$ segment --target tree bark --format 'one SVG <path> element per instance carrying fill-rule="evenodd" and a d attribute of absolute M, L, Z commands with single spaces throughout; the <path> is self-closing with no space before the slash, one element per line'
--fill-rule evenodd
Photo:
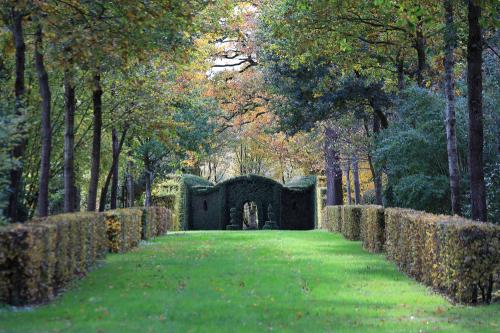
<path fill-rule="evenodd" d="M 41 99 L 41 153 L 39 179 L 37 210 L 37 216 L 42 217 L 48 216 L 49 202 L 48 198 L 49 194 L 50 166 L 52 144 L 51 113 L 51 95 L 48 74 L 45 68 L 43 50 L 42 29 L 41 25 L 38 25 L 35 33 L 35 43 L 34 60 L 39 83 L 39 91 Z"/>
<path fill-rule="evenodd" d="M 425 41 L 422 29 L 422 20 L 423 19 L 419 18 L 416 26 L 415 43 L 415 48 L 417 52 L 417 69 L 416 74 L 417 84 L 422 87 L 424 86 L 424 82 L 423 73 L 426 67 Z"/>
<path fill-rule="evenodd" d="M 352 203 L 351 188 L 350 169 L 350 158 L 347 158 L 347 159 L 345 167 L 346 185 L 347 199 L 348 205 L 351 205 Z"/>
<path fill-rule="evenodd" d="M 24 78 L 25 74 L 25 52 L 26 48 L 24 40 L 23 24 L 22 23 L 23 15 L 20 11 L 13 7 L 11 11 L 12 23 L 12 31 L 14 40 L 15 52 L 15 81 L 14 85 L 15 101 L 15 114 L 20 116 L 23 111 L 25 88 L 25 82 Z M 22 176 L 22 166 L 14 166 L 10 173 L 10 189 L 9 202 L 7 210 L 8 216 L 12 222 L 18 222 L 18 208 L 21 194 Z M 23 138 L 20 142 L 16 144 L 11 153 L 13 159 L 18 160 L 23 156 L 26 144 L 26 140 Z"/>
<path fill-rule="evenodd" d="M 357 156 L 354 156 L 352 164 L 353 174 L 354 192 L 354 196 L 355 204 L 360 204 L 360 186 L 359 173 L 358 160 Z"/>
<path fill-rule="evenodd" d="M 146 207 L 150 207 L 151 205 L 151 193 L 152 177 L 152 173 L 149 169 L 149 167 L 147 167 L 145 171 L 146 173 L 146 179 L 145 186 L 146 184 L 145 195 L 145 199 L 144 206 Z"/>
<path fill-rule="evenodd" d="M 133 163 L 130 157 L 130 155 L 127 164 L 127 207 L 133 207 L 134 203 L 134 194 L 133 177 L 132 175 Z"/>
<path fill-rule="evenodd" d="M 75 181 L 74 158 L 74 121 L 76 106 L 75 89 L 72 74 L 70 73 L 70 69 L 65 69 L 64 74 L 64 88 L 65 110 L 65 124 L 64 147 L 64 212 L 74 212 L 76 208 L 76 192 Z"/>
<path fill-rule="evenodd" d="M 487 216 L 486 197 L 483 164 L 483 143 L 484 145 L 483 130 L 482 95 L 482 33 L 479 21 L 481 17 L 481 7 L 475 4 L 473 0 L 468 0 L 468 23 L 469 29 L 467 49 L 467 75 L 468 97 L 469 123 L 469 164 L 472 214 L 472 219 L 476 220 L 487 221 Z"/>
<path fill-rule="evenodd" d="M 117 159 L 117 163 L 113 163 L 112 181 L 111 188 L 111 197 L 110 208 L 112 209 L 116 209 L 117 207 L 118 179 L 119 175 L 119 164 Z M 116 128 L 112 128 L 112 146 L 113 156 L 119 156 L 119 147 L 118 134 Z"/>
<path fill-rule="evenodd" d="M 101 194 L 99 204 L 99 211 L 101 212 L 105 210 L 105 207 L 108 189 L 112 178 L 115 166 L 115 164 L 118 164 L 119 160 L 119 155 L 121 151 L 123 144 L 125 140 L 128 127 L 124 127 L 119 143 L 117 154 L 113 154 L 112 164 L 110 169 L 106 177 L 105 182 L 101 190 Z"/>
<path fill-rule="evenodd" d="M 325 171 L 327 183 L 327 192 L 326 205 L 343 205 L 342 179 L 342 171 L 340 165 L 340 160 L 339 155 L 335 148 L 335 141 L 337 140 L 338 134 L 333 128 L 327 127 L 325 130 L 325 143 L 324 150 L 326 166 L 325 167 Z"/>
<path fill-rule="evenodd" d="M 100 172 L 100 159 L 101 145 L 102 123 L 102 95 L 103 93 L 100 82 L 100 72 L 97 70 L 93 77 L 93 136 L 91 162 L 91 173 L 88 194 L 88 211 L 96 211 L 97 196 L 98 184 Z"/>
<path fill-rule="evenodd" d="M 455 126 L 456 122 L 455 111 L 455 81 L 453 72 L 454 66 L 454 49 L 456 45 L 456 39 L 454 23 L 452 0 L 443 0 L 443 4 L 445 12 L 445 21 L 444 46 L 445 56 L 444 60 L 445 78 L 445 94 L 446 98 L 445 123 L 447 142 L 447 147 L 451 201 L 451 210 L 452 214 L 460 214 L 460 195 L 458 154 L 457 145 L 456 130 Z"/>
<path fill-rule="evenodd" d="M 373 165 L 371 156 L 370 153 L 368 157 L 369 159 L 370 166 L 374 180 L 375 191 L 376 203 L 378 205 L 382 205 L 383 203 L 382 192 L 382 179 L 380 170 L 375 169 L 374 165 Z M 377 135 L 380 131 L 380 120 L 378 116 L 374 114 L 373 123 L 373 131 L 374 135 Z"/>

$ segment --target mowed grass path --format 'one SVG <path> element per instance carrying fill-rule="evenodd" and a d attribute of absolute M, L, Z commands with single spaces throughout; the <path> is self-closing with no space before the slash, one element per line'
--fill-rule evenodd
<path fill-rule="evenodd" d="M 124 255 L 110 255 L 102 266 L 77 283 L 66 293 L 50 304 L 30 309 L 0 308 L 0 332 L 249 332 L 282 331 L 315 332 L 500 332 L 500 304 L 477 307 L 453 306 L 443 298 L 398 272 L 394 265 L 386 261 L 382 255 L 373 255 L 362 250 L 359 242 L 348 242 L 338 235 L 324 232 L 257 231 L 253 232 L 194 232 L 169 234 Z"/>

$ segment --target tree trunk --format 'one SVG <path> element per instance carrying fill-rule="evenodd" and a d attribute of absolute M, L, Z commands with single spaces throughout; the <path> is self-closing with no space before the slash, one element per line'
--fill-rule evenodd
<path fill-rule="evenodd" d="M 351 189 L 350 169 L 350 160 L 348 157 L 346 163 L 345 168 L 346 182 L 347 200 L 348 204 L 350 205 L 352 204 Z"/>
<path fill-rule="evenodd" d="M 134 203 L 134 193 L 133 178 L 131 170 L 133 169 L 133 163 L 130 157 L 129 158 L 127 164 L 127 207 L 133 207 Z"/>
<path fill-rule="evenodd" d="M 453 7 L 452 0 L 443 0 L 443 4 L 445 12 L 445 31 L 444 35 L 445 51 L 444 65 L 445 71 L 445 91 L 446 99 L 445 122 L 447 141 L 448 164 L 449 168 L 449 176 L 451 195 L 451 210 L 452 214 L 460 214 L 460 201 L 459 172 L 457 142 L 455 125 L 456 121 L 455 114 L 455 81 L 453 72 L 454 66 L 454 49 L 456 44 L 456 40 L 453 13 Z"/>
<path fill-rule="evenodd" d="M 93 136 L 91 162 L 91 173 L 88 194 L 88 211 L 96 211 L 97 194 L 100 171 L 100 158 L 101 144 L 102 122 L 102 96 L 103 92 L 100 83 L 100 74 L 97 70 L 93 78 Z"/>
<path fill-rule="evenodd" d="M 75 90 L 73 79 L 69 69 L 65 69 L 64 74 L 64 88 L 65 110 L 65 124 L 64 147 L 64 212 L 74 212 L 76 207 L 76 192 L 75 181 L 74 158 L 74 121 L 76 105 Z"/>
<path fill-rule="evenodd" d="M 376 170 L 373 165 L 371 155 L 369 154 L 369 158 L 370 168 L 371 168 L 374 181 L 375 190 L 376 204 L 378 205 L 382 205 L 383 203 L 382 192 L 382 179 L 380 170 Z M 378 116 L 374 114 L 373 123 L 373 131 L 374 135 L 377 135 L 380 131 L 380 120 Z"/>
<path fill-rule="evenodd" d="M 22 21 L 23 18 L 22 13 L 12 7 L 12 31 L 14 40 L 15 52 L 15 82 L 14 86 L 15 100 L 15 114 L 20 116 L 23 111 L 25 88 L 25 82 L 24 78 L 25 74 L 25 48 L 24 35 Z M 8 216 L 12 222 L 18 222 L 18 208 L 20 200 L 22 180 L 22 166 L 14 166 L 10 173 L 10 186 L 9 204 L 7 210 Z M 18 160 L 22 157 L 25 150 L 26 142 L 24 138 L 12 149 L 12 157 L 14 160 Z"/>
<path fill-rule="evenodd" d="M 145 171 L 146 175 L 146 179 L 145 186 L 146 184 L 145 195 L 145 199 L 144 206 L 146 207 L 150 207 L 151 205 L 151 194 L 152 176 L 152 172 L 148 170 L 148 166 Z"/>
<path fill-rule="evenodd" d="M 357 156 L 354 156 L 352 166 L 353 172 L 354 194 L 355 204 L 360 204 L 360 188 L 359 171 L 358 160 Z"/>
<path fill-rule="evenodd" d="M 44 63 L 42 33 L 42 29 L 40 25 L 38 25 L 35 34 L 35 45 L 34 60 L 39 83 L 39 91 L 41 99 L 41 154 L 40 165 L 39 184 L 37 208 L 37 215 L 40 217 L 48 216 L 49 202 L 48 198 L 49 194 L 50 167 L 52 135 L 51 122 L 51 94 L 48 76 Z"/>
<path fill-rule="evenodd" d="M 117 163 L 113 163 L 112 179 L 111 190 L 111 199 L 110 208 L 112 209 L 116 209 L 117 207 L 118 179 L 119 175 L 119 165 L 118 160 L 117 158 Z M 112 146 L 113 156 L 119 156 L 119 147 L 118 134 L 116 128 L 112 128 Z"/>
<path fill-rule="evenodd" d="M 417 67 L 416 76 L 417 84 L 422 87 L 424 86 L 424 82 L 423 73 L 426 67 L 425 41 L 423 34 L 422 27 L 422 19 L 419 17 L 416 28 L 415 43 L 415 48 L 417 52 Z"/>
<path fill-rule="evenodd" d="M 487 216 L 486 198 L 483 165 L 483 125 L 482 102 L 482 34 L 480 25 L 481 9 L 480 5 L 475 5 L 473 0 L 468 0 L 468 21 L 469 29 L 467 49 L 467 75 L 468 97 L 469 121 L 469 161 L 470 181 L 471 197 L 472 219 L 476 220 L 487 221 Z"/>
<path fill-rule="evenodd" d="M 340 161 L 338 153 L 335 148 L 335 142 L 337 139 L 338 134 L 333 128 L 327 127 L 325 130 L 325 143 L 324 150 L 326 166 L 325 167 L 325 171 L 327 183 L 327 191 L 326 205 L 343 205 L 342 179 L 342 171 L 340 165 Z"/>
<path fill-rule="evenodd" d="M 112 165 L 106 177 L 105 182 L 101 190 L 101 194 L 99 204 L 99 211 L 101 212 L 105 210 L 105 207 L 108 189 L 112 178 L 115 166 L 115 164 L 118 164 L 119 160 L 119 155 L 121 151 L 126 135 L 128 128 L 129 127 L 125 127 L 123 130 L 122 135 L 120 139 L 118 148 L 117 153 L 115 156 L 113 153 Z"/>

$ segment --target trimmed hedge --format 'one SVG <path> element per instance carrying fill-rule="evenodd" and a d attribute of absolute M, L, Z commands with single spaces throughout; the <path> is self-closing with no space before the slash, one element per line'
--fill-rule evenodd
<path fill-rule="evenodd" d="M 141 238 L 145 240 L 159 236 L 167 233 L 167 230 L 169 230 L 172 222 L 172 214 L 170 210 L 164 207 L 143 207 L 142 223 Z"/>
<path fill-rule="evenodd" d="M 341 232 L 342 222 L 342 206 L 326 206 L 323 213 L 323 221 L 322 228 L 329 231 L 336 232 Z"/>
<path fill-rule="evenodd" d="M 360 235 L 364 248 L 371 252 L 385 251 L 388 259 L 396 263 L 399 269 L 414 278 L 449 296 L 453 301 L 468 304 L 475 304 L 480 300 L 485 303 L 489 303 L 494 291 L 500 288 L 498 278 L 500 274 L 500 226 L 472 221 L 457 217 L 436 215 L 405 209 L 390 208 L 386 209 L 376 206 L 357 206 L 361 213 L 359 220 L 357 210 L 349 206 L 325 208 L 326 225 L 341 225 L 342 232 L 348 239 L 354 239 L 357 231 L 357 220 L 360 221 Z M 339 218 L 339 209 L 343 212 Z"/>
<path fill-rule="evenodd" d="M 341 231 L 345 238 L 349 240 L 360 240 L 361 222 L 362 210 L 360 206 L 348 205 L 350 206 L 341 206 L 342 216 L 342 220 Z"/>
<path fill-rule="evenodd" d="M 107 230 L 108 244 L 110 252 L 119 253 L 124 253 L 136 246 L 137 246 L 141 239 L 142 219 L 143 210 L 139 209 L 135 209 L 120 209 L 104 212 L 105 219 Z"/>
<path fill-rule="evenodd" d="M 378 253 L 383 252 L 384 248 L 385 240 L 385 227 L 384 210 L 382 206 L 364 206 L 362 210 L 361 221 L 361 227 L 360 236 L 363 243 L 363 247 L 367 250 L 372 253 Z"/>
<path fill-rule="evenodd" d="M 103 213 L 86 212 L 56 215 L 45 218 L 36 219 L 24 224 L 12 224 L 0 228 L 0 302 L 15 305 L 24 305 L 45 302 L 51 299 L 76 277 L 85 275 L 92 266 L 109 252 L 124 252 L 136 246 L 140 241 L 144 215 L 149 234 L 145 235 L 149 238 L 165 233 L 171 220 L 171 212 L 161 206 L 144 209 L 121 209 Z"/>

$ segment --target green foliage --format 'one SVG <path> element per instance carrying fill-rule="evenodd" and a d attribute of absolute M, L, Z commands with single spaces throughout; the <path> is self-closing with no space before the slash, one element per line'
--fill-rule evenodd
<path fill-rule="evenodd" d="M 444 96 L 434 93 L 422 88 L 413 87 L 406 90 L 400 97 L 395 109 L 396 114 L 388 129 L 384 130 L 379 136 L 374 149 L 374 155 L 377 166 L 384 168 L 388 180 L 386 190 L 387 206 L 406 207 L 437 213 L 449 213 L 450 192 L 449 187 L 445 131 L 442 113 L 444 109 Z M 463 168 L 467 153 L 466 149 L 467 131 L 465 119 L 464 101 L 459 98 L 457 112 L 457 133 L 459 157 Z"/>

